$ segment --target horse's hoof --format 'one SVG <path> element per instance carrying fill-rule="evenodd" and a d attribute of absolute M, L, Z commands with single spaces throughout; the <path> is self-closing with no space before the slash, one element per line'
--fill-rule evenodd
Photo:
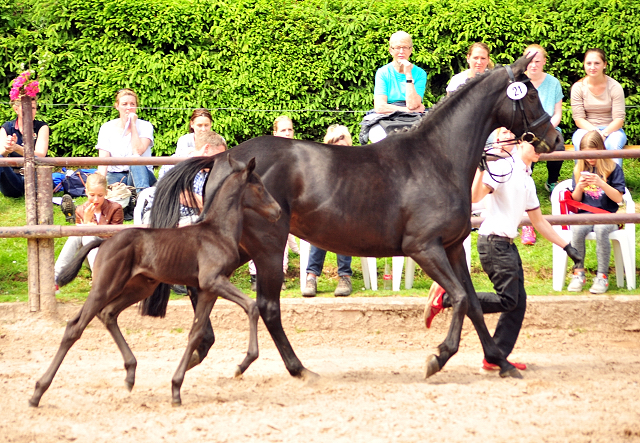
<path fill-rule="evenodd" d="M 125 382 L 125 386 L 129 392 L 131 392 L 134 386 L 134 384 L 130 382 L 126 381 Z"/>
<path fill-rule="evenodd" d="M 309 384 L 313 383 L 320 379 L 320 378 L 319 374 L 313 372 L 305 368 L 301 371 L 301 372 L 299 377 L 303 380 Z"/>
<path fill-rule="evenodd" d="M 39 405 L 39 400 L 35 400 L 31 399 L 29 401 L 29 407 L 37 408 Z"/>
<path fill-rule="evenodd" d="M 523 379 L 523 377 L 519 370 L 514 367 L 513 368 L 505 371 L 500 371 L 500 377 L 504 378 L 509 377 L 519 379 Z"/>
<path fill-rule="evenodd" d="M 191 356 L 190 360 L 187 367 L 187 371 L 201 363 L 202 360 L 199 355 L 198 350 L 195 350 Z"/>
<path fill-rule="evenodd" d="M 441 370 L 439 363 L 437 359 L 436 355 L 429 355 L 431 356 L 427 357 L 427 361 L 424 375 L 425 379 L 428 378 Z"/>
<path fill-rule="evenodd" d="M 175 400 L 172 400 L 172 407 L 181 407 L 182 405 L 181 399 L 176 399 L 178 400 L 173 399 Z"/>
<path fill-rule="evenodd" d="M 241 366 L 237 366 L 235 370 L 234 377 L 235 378 L 237 379 L 242 378 L 243 373 L 241 368 L 239 367 Z"/>

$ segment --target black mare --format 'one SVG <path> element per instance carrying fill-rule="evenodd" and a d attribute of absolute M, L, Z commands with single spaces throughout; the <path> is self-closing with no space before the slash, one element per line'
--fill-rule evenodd
<path fill-rule="evenodd" d="M 60 347 L 47 371 L 36 384 L 35 392 L 29 402 L 30 406 L 38 406 L 42 396 L 49 387 L 67 352 L 78 339 L 95 315 L 105 324 L 118 346 L 124 358 L 126 373 L 125 384 L 129 390 L 133 388 L 137 363 L 117 324 L 117 318 L 123 310 L 151 295 L 158 283 L 183 284 L 197 288 L 199 297 L 186 351 L 172 379 L 172 404 L 181 405 L 180 389 L 186 372 L 194 364 L 191 360 L 204 334 L 204 328 L 211 328 L 209 316 L 218 296 L 237 303 L 245 310 L 250 320 L 250 342 L 246 357 L 236 370 L 236 376 L 240 376 L 258 356 L 257 326 L 259 315 L 257 304 L 231 284 L 227 278 L 235 269 L 239 261 L 238 246 L 242 231 L 244 210 L 249 209 L 256 216 L 275 222 L 281 214 L 280 206 L 266 190 L 259 177 L 254 172 L 255 160 L 251 159 L 246 166 L 229 157 L 227 164 L 230 169 L 212 203 L 206 217 L 195 225 L 172 229 L 152 229 L 136 228 L 123 231 L 107 240 L 99 239 L 83 247 L 59 276 L 59 285 L 65 285 L 75 278 L 86 256 L 91 249 L 101 245 L 94 264 L 92 288 L 86 302 L 78 313 L 68 323 Z"/>
<path fill-rule="evenodd" d="M 268 224 L 247 210 L 240 248 L 239 266 L 252 258 L 257 266 L 257 301 L 261 315 L 291 375 L 305 378 L 315 376 L 297 358 L 282 328 L 279 295 L 282 278 L 281 258 L 289 232 L 323 249 L 350 256 L 411 256 L 427 274 L 444 288 L 453 301 L 452 319 L 446 340 L 438 346 L 439 354 L 427 357 L 426 377 L 438 372 L 458 350 L 464 314 L 471 319 L 482 344 L 486 361 L 499 365 L 501 376 L 522 377 L 497 348 L 488 330 L 466 265 L 463 241 L 470 233 L 471 184 L 482 155 L 485 141 L 494 129 L 503 126 L 533 142 L 537 152 L 550 152 L 561 140 L 543 109 L 536 91 L 524 73 L 529 60 L 523 57 L 510 66 L 497 68 L 474 79 L 434 107 L 416 128 L 387 138 L 376 144 L 346 148 L 269 136 L 252 139 L 232 149 L 231 156 L 242 161 L 255 156 L 259 160 L 257 169 L 267 188 L 282 207 L 283 215 L 277 224 Z M 152 226 L 176 224 L 179 194 L 202 167 L 213 167 L 206 186 L 205 212 L 228 166 L 215 155 L 212 160 L 192 159 L 178 165 L 159 182 L 152 212 Z M 168 295 L 160 291 L 145 301 L 142 314 L 164 316 Z M 525 96 L 516 101 L 507 96 L 507 87 L 515 82 L 519 82 Z"/>

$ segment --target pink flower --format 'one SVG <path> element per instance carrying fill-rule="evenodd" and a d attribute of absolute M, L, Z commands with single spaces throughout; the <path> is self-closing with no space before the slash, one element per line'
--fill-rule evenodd
<path fill-rule="evenodd" d="M 39 91 L 39 81 L 28 81 L 31 74 L 31 71 L 25 71 L 18 76 L 12 83 L 12 87 L 10 93 L 10 100 L 17 100 L 23 93 L 31 97 L 35 97 Z"/>
<path fill-rule="evenodd" d="M 19 93 L 20 93 L 19 89 L 14 87 L 14 88 L 11 89 L 10 94 L 10 100 L 13 101 L 18 99 L 19 97 Z"/>

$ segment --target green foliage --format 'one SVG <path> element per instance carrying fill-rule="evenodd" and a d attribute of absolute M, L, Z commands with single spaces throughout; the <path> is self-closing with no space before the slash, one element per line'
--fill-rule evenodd
<path fill-rule="evenodd" d="M 640 4 L 634 0 L 533 0 L 527 3 L 514 0 L 242 0 L 147 0 L 9 0 L 0 6 L 0 91 L 8 91 L 9 82 L 26 66 L 37 70 L 42 83 L 39 115 L 52 126 L 51 153 L 60 156 L 94 155 L 99 125 L 118 115 L 112 106 L 116 91 L 126 86 L 136 90 L 141 100 L 140 116 L 155 125 L 155 155 L 173 153 L 177 139 L 188 130 L 189 109 L 203 106 L 214 110 L 214 127 L 232 145 L 269 132 L 274 118 L 283 110 L 293 118 L 298 136 L 319 141 L 330 123 L 344 123 L 357 135 L 362 113 L 314 112 L 318 110 L 366 111 L 372 107 L 374 71 L 391 60 L 387 44 L 390 34 L 401 29 L 413 35 L 415 48 L 412 60 L 430 74 L 424 103 L 432 104 L 442 97 L 450 76 L 466 68 L 466 52 L 470 43 L 483 40 L 490 45 L 494 62 L 507 64 L 519 57 L 527 43 L 540 43 L 550 52 L 546 70 L 560 80 L 568 103 L 570 85 L 583 76 L 581 61 L 585 48 L 600 47 L 609 55 L 608 73 L 624 86 L 628 105 L 638 105 L 640 57 L 636 49 L 640 39 Z M 627 110 L 626 131 L 632 144 L 640 143 L 640 122 L 637 107 Z M 574 128 L 567 102 L 562 126 L 568 139 Z M 1 120 L 12 118 L 12 111 L 7 105 L 0 107 Z"/>

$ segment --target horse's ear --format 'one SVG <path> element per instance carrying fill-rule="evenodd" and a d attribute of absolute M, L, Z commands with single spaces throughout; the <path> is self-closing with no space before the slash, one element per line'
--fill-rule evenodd
<path fill-rule="evenodd" d="M 227 160 L 230 166 L 232 171 L 238 171 L 242 169 L 243 169 L 241 164 L 230 156 L 230 153 L 227 153 Z"/>
<path fill-rule="evenodd" d="M 536 54 L 536 52 L 531 52 L 525 56 L 522 56 L 511 65 L 513 73 L 516 77 L 522 74 L 526 71 L 527 67 L 531 60 Z"/>
<path fill-rule="evenodd" d="M 248 163 L 246 168 L 250 174 L 254 171 L 256 165 L 256 161 L 254 156 Z"/>

